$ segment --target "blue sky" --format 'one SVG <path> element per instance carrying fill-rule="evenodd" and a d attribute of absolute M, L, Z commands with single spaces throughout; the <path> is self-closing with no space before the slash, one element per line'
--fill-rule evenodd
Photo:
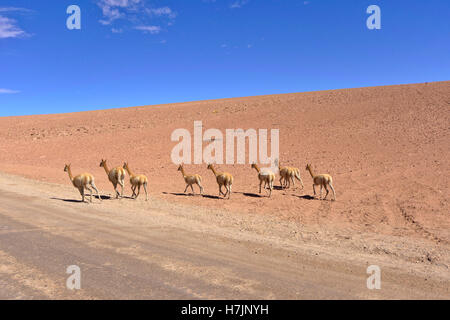
<path fill-rule="evenodd" d="M 450 0 L 411 1 L 315 0 L 115 0 L 0 0 L 0 116 L 57 113 L 219 98 L 396 84 L 450 80 Z M 75 4 L 81 8 L 81 30 L 68 30 L 66 26 L 67 6 Z M 370 30 L 366 27 L 367 7 L 376 3 L 381 9 L 381 30 Z"/>

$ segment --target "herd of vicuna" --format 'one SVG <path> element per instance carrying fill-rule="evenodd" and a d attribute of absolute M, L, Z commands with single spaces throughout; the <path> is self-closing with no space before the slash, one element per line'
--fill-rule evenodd
<path fill-rule="evenodd" d="M 107 165 L 107 161 L 102 159 L 100 166 L 104 168 L 109 180 L 113 185 L 116 194 L 116 198 L 123 197 L 126 173 L 130 176 L 130 181 L 133 199 L 137 199 L 140 193 L 142 187 L 145 192 L 147 202 L 148 200 L 148 194 L 147 190 L 148 184 L 148 178 L 144 175 L 137 175 L 132 172 L 127 162 L 121 167 L 116 167 L 110 170 Z M 70 179 L 74 187 L 78 189 L 82 197 L 82 202 L 85 202 L 85 190 L 90 191 L 90 202 L 92 202 L 92 194 L 94 189 L 99 200 L 101 199 L 92 174 L 86 173 L 78 175 L 74 177 L 71 170 L 71 164 L 65 166 L 64 171 L 68 173 Z M 306 169 L 310 174 L 313 180 L 313 186 L 314 196 L 316 196 L 315 186 L 320 186 L 319 199 L 322 199 L 322 190 L 324 187 L 326 191 L 325 200 L 329 193 L 328 187 L 333 191 L 333 200 L 337 200 L 332 182 L 332 177 L 328 174 L 314 174 L 311 165 L 307 164 Z M 288 189 L 291 185 L 295 186 L 295 178 L 301 183 L 302 189 L 304 188 L 303 182 L 300 176 L 300 169 L 293 167 L 281 167 L 278 163 L 278 169 L 280 176 L 279 182 L 282 189 Z M 216 178 L 219 188 L 219 195 L 230 198 L 232 191 L 233 177 L 230 173 L 224 172 L 217 172 L 213 165 L 209 164 L 206 168 L 211 170 Z M 259 183 L 259 194 L 264 182 L 264 189 L 268 189 L 268 197 L 270 197 L 274 188 L 275 173 L 267 168 L 262 169 L 255 163 L 250 166 L 257 171 Z M 201 194 L 203 194 L 202 177 L 198 174 L 190 174 L 186 173 L 182 164 L 178 168 L 182 175 L 186 184 L 185 193 L 189 187 L 195 195 L 193 184 L 198 185 Z M 121 187 L 121 192 L 116 188 Z M 225 193 L 221 190 L 225 187 Z"/>

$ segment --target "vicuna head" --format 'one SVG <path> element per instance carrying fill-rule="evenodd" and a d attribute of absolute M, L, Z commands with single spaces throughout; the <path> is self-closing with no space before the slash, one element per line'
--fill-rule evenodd
<path fill-rule="evenodd" d="M 104 167 L 106 164 L 106 160 L 104 160 L 102 159 L 99 166 L 102 167 Z"/>
<path fill-rule="evenodd" d="M 311 164 L 307 164 L 305 170 L 311 170 L 312 169 Z"/>
<path fill-rule="evenodd" d="M 70 169 L 71 164 L 66 164 L 64 170 L 64 172 L 68 172 Z"/>
<path fill-rule="evenodd" d="M 255 168 L 256 170 L 257 167 L 255 163 L 252 163 L 251 168 Z"/>
<path fill-rule="evenodd" d="M 183 164 L 180 164 L 178 168 L 178 171 L 181 171 L 183 168 Z"/>
<path fill-rule="evenodd" d="M 125 169 L 129 169 L 128 163 L 126 162 L 124 162 L 123 167 Z"/>
<path fill-rule="evenodd" d="M 208 164 L 207 169 L 212 169 L 212 167 L 213 169 L 212 164 Z"/>

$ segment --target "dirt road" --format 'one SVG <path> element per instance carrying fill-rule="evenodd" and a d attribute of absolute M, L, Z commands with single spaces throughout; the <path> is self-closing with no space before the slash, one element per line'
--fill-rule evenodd
<path fill-rule="evenodd" d="M 450 298 L 448 265 L 420 265 L 393 257 L 361 252 L 353 247 L 325 245 L 325 235 L 315 236 L 318 232 L 284 222 L 250 215 L 242 215 L 174 204 L 153 198 L 149 202 L 126 199 L 95 201 L 92 205 L 78 202 L 79 196 L 73 188 L 56 184 L 44 183 L 0 173 L 0 299 L 7 299 L 198 299 L 261 299 L 348 298 L 352 299 L 371 298 Z M 368 290 L 366 286 L 366 267 L 371 264 L 379 264 L 382 271 L 382 290 Z M 70 291 L 66 287 L 66 267 L 77 264 L 81 270 L 81 290 Z"/>

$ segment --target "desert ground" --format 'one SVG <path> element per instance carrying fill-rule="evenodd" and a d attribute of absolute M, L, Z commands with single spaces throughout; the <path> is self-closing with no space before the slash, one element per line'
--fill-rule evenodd
<path fill-rule="evenodd" d="M 450 179 L 450 81 L 441 82 L 237 98 L 64 114 L 0 118 L 0 298 L 7 299 L 129 299 L 220 299 L 247 298 L 273 299 L 282 298 L 357 299 L 450 298 Z M 276 187 L 271 198 L 259 193 L 256 173 L 249 164 L 217 165 L 218 169 L 234 174 L 233 192 L 229 200 L 219 199 L 217 182 L 205 165 L 186 164 L 186 171 L 202 175 L 205 195 L 184 194 L 185 182 L 171 159 L 171 150 L 178 143 L 171 141 L 171 133 L 180 127 L 194 132 L 194 121 L 202 121 L 204 129 L 280 129 L 280 164 L 300 167 L 305 189 L 297 184 L 286 191 Z M 128 161 L 134 172 L 148 175 L 150 201 L 130 199 L 130 186 L 127 178 L 124 199 L 115 200 L 113 188 L 99 162 L 103 157 L 113 167 Z M 80 196 L 63 170 L 66 163 L 71 163 L 74 173 L 90 172 L 95 176 L 103 201 L 94 198 L 94 204 L 80 203 Z M 330 173 L 333 177 L 337 201 L 321 201 L 313 197 L 312 178 L 304 168 L 310 162 L 317 173 Z M 82 290 L 66 290 L 66 267 L 77 264 L 82 270 Z M 380 265 L 383 285 L 379 291 L 366 288 L 368 265 Z"/>

